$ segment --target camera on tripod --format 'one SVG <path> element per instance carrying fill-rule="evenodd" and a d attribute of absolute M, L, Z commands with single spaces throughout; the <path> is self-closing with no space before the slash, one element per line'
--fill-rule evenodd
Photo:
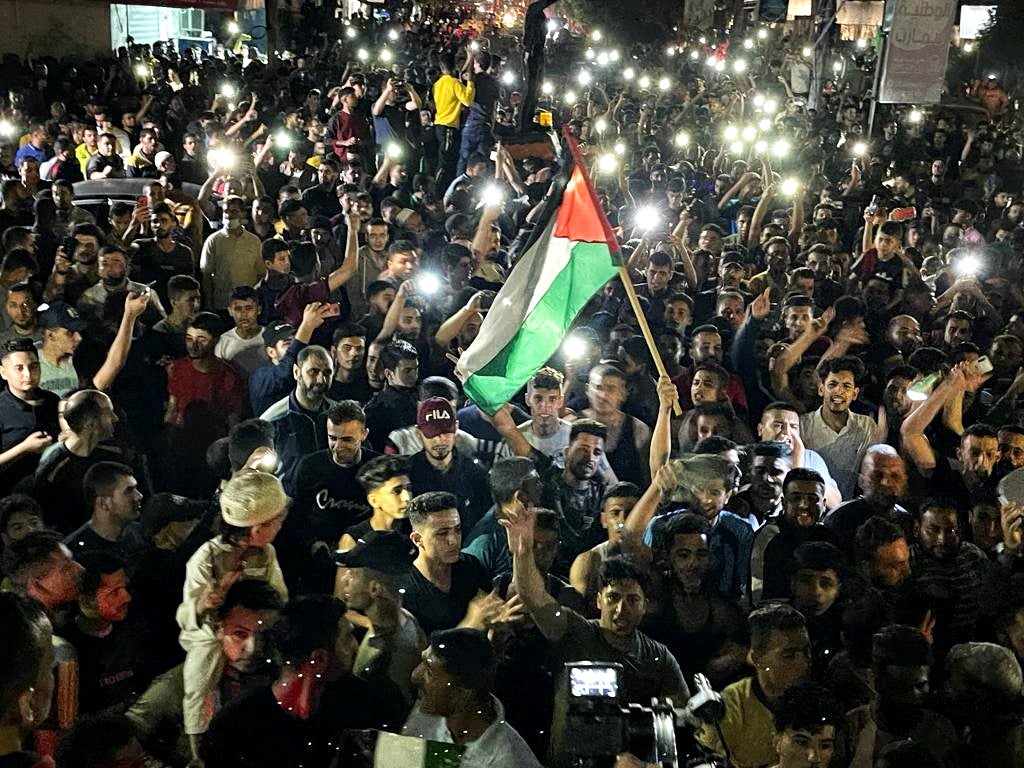
<path fill-rule="evenodd" d="M 677 768 L 680 764 L 676 740 L 676 727 L 699 720 L 716 722 L 725 714 L 722 700 L 702 675 L 696 676 L 697 691 L 680 710 L 671 699 L 653 700 L 649 707 L 636 703 L 624 703 L 620 696 L 622 669 L 621 664 L 583 661 L 566 663 L 555 696 L 555 720 L 552 731 L 552 765 L 561 768 L 572 766 L 612 766 L 617 755 L 627 752 L 646 762 L 669 768 Z"/>

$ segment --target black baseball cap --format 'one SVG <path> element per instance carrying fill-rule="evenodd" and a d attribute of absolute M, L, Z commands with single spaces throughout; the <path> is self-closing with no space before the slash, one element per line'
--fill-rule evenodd
<path fill-rule="evenodd" d="M 290 324 L 282 322 L 272 322 L 265 327 L 262 334 L 264 346 L 275 347 L 279 341 L 294 339 L 295 335 L 295 329 Z"/>
<path fill-rule="evenodd" d="M 371 530 L 361 537 L 353 548 L 345 552 L 335 552 L 334 559 L 336 565 L 351 568 L 367 568 L 387 574 L 400 575 L 408 572 L 417 556 L 418 549 L 408 538 L 395 531 L 381 531 Z"/>

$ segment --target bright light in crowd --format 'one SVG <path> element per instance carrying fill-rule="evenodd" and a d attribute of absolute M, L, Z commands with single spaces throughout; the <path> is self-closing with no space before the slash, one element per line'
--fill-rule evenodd
<path fill-rule="evenodd" d="M 810 46 L 804 46 L 802 50 L 802 55 L 806 58 L 811 58 L 813 51 Z"/>
<path fill-rule="evenodd" d="M 502 73 L 502 80 L 503 84 L 511 86 L 515 83 L 516 77 L 514 73 L 507 70 Z"/>
<path fill-rule="evenodd" d="M 611 174 L 616 171 L 618 164 L 618 160 L 614 154 L 604 154 L 599 158 L 598 165 L 598 170 L 602 173 L 607 174 Z"/>
<path fill-rule="evenodd" d="M 862 141 L 858 141 L 852 145 L 852 153 L 856 156 L 862 156 L 867 153 L 868 148 L 866 143 Z"/>
<path fill-rule="evenodd" d="M 863 49 L 867 47 L 867 42 L 865 39 L 861 38 L 856 41 L 856 47 L 859 49 Z"/>
<path fill-rule="evenodd" d="M 589 60 L 593 60 L 595 57 L 595 52 L 593 48 L 588 48 L 585 50 L 584 55 L 585 59 Z"/>
<path fill-rule="evenodd" d="M 549 19 L 547 23 L 547 29 L 549 33 L 555 33 L 559 28 L 559 23 L 553 19 Z"/>
<path fill-rule="evenodd" d="M 580 359 L 586 354 L 588 345 L 587 342 L 578 336 L 572 335 L 566 337 L 562 345 L 562 352 L 565 357 L 571 359 Z"/>
<path fill-rule="evenodd" d="M 763 111 L 768 114 L 773 114 L 777 110 L 778 106 L 777 102 L 773 99 L 769 99 L 764 102 Z"/>
<path fill-rule="evenodd" d="M 149 67 L 143 64 L 138 64 L 135 68 L 136 75 L 140 78 L 147 78 L 150 76 L 150 72 Z"/>
<path fill-rule="evenodd" d="M 590 85 L 593 79 L 591 73 L 587 70 L 581 70 L 577 78 L 578 82 L 581 86 L 585 87 Z"/>
<path fill-rule="evenodd" d="M 843 65 L 841 61 L 837 61 L 833 63 L 833 70 L 838 73 L 842 70 L 843 66 Z"/>
<path fill-rule="evenodd" d="M 658 81 L 658 86 L 661 91 L 668 91 L 671 87 L 671 80 L 667 77 L 663 77 Z"/>
<path fill-rule="evenodd" d="M 238 34 L 240 31 L 240 27 L 237 21 L 233 20 L 230 20 L 227 25 L 227 27 L 229 34 L 234 35 Z"/>
<path fill-rule="evenodd" d="M 767 151 L 768 145 L 765 140 L 759 140 L 754 144 L 754 149 L 757 154 L 763 154 Z"/>
<path fill-rule="evenodd" d="M 717 72 L 721 72 L 725 70 L 726 66 L 725 60 L 719 60 L 715 65 L 715 69 Z"/>
<path fill-rule="evenodd" d="M 666 48 L 666 55 L 670 57 L 674 56 L 676 52 L 676 50 L 675 46 L 670 46 Z"/>
<path fill-rule="evenodd" d="M 472 41 L 469 45 L 470 50 L 474 52 L 476 52 L 480 50 L 480 43 L 476 41 Z"/>
<path fill-rule="evenodd" d="M 639 80 L 639 84 L 642 89 L 646 89 L 650 87 L 651 81 L 648 76 L 644 75 Z"/>
<path fill-rule="evenodd" d="M 785 139 L 779 139 L 772 145 L 772 154 L 777 157 L 781 158 L 787 156 L 790 150 L 790 143 Z"/>
<path fill-rule="evenodd" d="M 386 63 L 391 61 L 393 59 L 393 55 L 389 49 L 385 48 L 380 51 L 379 57 L 381 61 Z"/>
<path fill-rule="evenodd" d="M 699 51 L 693 49 L 690 53 L 690 59 L 694 61 L 698 60 L 700 55 Z"/>
<path fill-rule="evenodd" d="M 516 20 L 516 16 L 512 12 L 508 11 L 502 15 L 502 21 L 503 25 L 507 28 L 511 28 L 515 26 Z"/>
<path fill-rule="evenodd" d="M 388 38 L 393 42 L 398 40 L 399 34 L 397 30 L 391 29 L 388 33 Z"/>
<path fill-rule="evenodd" d="M 620 61 L 620 53 L 617 49 L 613 49 L 609 54 L 610 61 L 614 63 Z"/>
<path fill-rule="evenodd" d="M 685 132 L 678 132 L 675 138 L 675 144 L 680 147 L 685 147 L 689 142 L 689 135 Z"/>
<path fill-rule="evenodd" d="M 504 201 L 504 194 L 502 190 L 499 186 L 492 184 L 484 188 L 481 198 L 485 206 L 492 207 L 499 207 Z"/>
<path fill-rule="evenodd" d="M 765 99 L 764 94 L 757 93 L 753 98 L 753 103 L 755 107 L 762 107 L 764 103 Z"/>
<path fill-rule="evenodd" d="M 956 264 L 956 270 L 959 275 L 964 276 L 973 276 L 977 274 L 982 265 L 981 260 L 978 256 L 972 254 L 968 254 L 961 257 Z"/>
<path fill-rule="evenodd" d="M 279 147 L 283 149 L 290 149 L 292 145 L 292 140 L 290 135 L 285 131 L 280 131 L 274 135 L 274 143 Z"/>
<path fill-rule="evenodd" d="M 438 276 L 432 273 L 427 272 L 422 274 L 416 279 L 417 287 L 420 293 L 427 296 L 436 294 L 441 288 L 441 281 Z"/>
<path fill-rule="evenodd" d="M 624 155 L 626 151 L 626 145 L 620 141 L 616 142 L 613 148 L 615 154 L 620 156 Z"/>
<path fill-rule="evenodd" d="M 346 28 L 346 35 L 348 39 L 353 39 L 357 36 L 357 32 L 355 28 L 351 26 Z"/>
<path fill-rule="evenodd" d="M 220 94 L 228 98 L 234 98 L 237 92 L 235 86 L 230 83 L 223 83 L 220 89 Z"/>
<path fill-rule="evenodd" d="M 224 147 L 214 147 L 207 152 L 207 156 L 212 168 L 219 170 L 227 170 L 233 168 L 237 162 L 237 158 L 235 154 L 230 148 Z"/>
<path fill-rule="evenodd" d="M 542 93 L 549 96 L 553 93 L 554 89 L 553 84 L 549 81 L 543 81 L 541 88 Z"/>
<path fill-rule="evenodd" d="M 762 40 L 767 38 L 768 34 L 767 29 L 762 28 L 757 31 L 757 37 Z"/>
<path fill-rule="evenodd" d="M 745 148 L 743 141 L 735 141 L 730 144 L 729 149 L 731 153 L 735 155 L 739 155 L 743 153 Z"/>
<path fill-rule="evenodd" d="M 608 53 L 603 51 L 597 55 L 596 62 L 598 66 L 605 67 L 609 65 L 610 61 L 610 57 Z"/>
<path fill-rule="evenodd" d="M 631 67 L 626 67 L 622 73 L 623 79 L 630 81 L 635 78 L 635 70 Z"/>
<path fill-rule="evenodd" d="M 361 61 L 366 62 L 369 58 L 369 53 L 366 49 L 362 48 L 357 51 L 357 58 Z"/>
<path fill-rule="evenodd" d="M 767 118 L 762 118 L 758 123 L 758 129 L 763 132 L 769 131 L 772 125 L 771 121 Z"/>
<path fill-rule="evenodd" d="M 727 141 L 731 141 L 735 140 L 739 136 L 739 132 L 738 128 L 734 125 L 727 125 L 723 132 L 723 136 Z"/>
<path fill-rule="evenodd" d="M 573 106 L 577 100 L 577 96 L 575 92 L 570 90 L 564 94 L 564 102 L 569 106 Z"/>
<path fill-rule="evenodd" d="M 735 72 L 740 73 L 744 73 L 747 69 L 747 62 L 742 59 L 737 59 L 734 63 L 733 67 Z"/>
<path fill-rule="evenodd" d="M 963 51 L 968 54 L 972 53 L 974 48 L 974 44 L 972 41 L 968 41 L 963 44 Z"/>
<path fill-rule="evenodd" d="M 790 197 L 796 194 L 799 188 L 799 182 L 794 178 L 786 178 L 781 185 L 782 194 Z"/>
<path fill-rule="evenodd" d="M 908 121 L 911 123 L 919 123 L 923 120 L 923 115 L 921 111 L 917 109 L 912 109 L 908 115 Z"/>
<path fill-rule="evenodd" d="M 600 42 L 603 36 L 601 30 L 594 30 L 591 35 L 591 39 L 596 42 Z"/>
<path fill-rule="evenodd" d="M 603 133 L 607 130 L 608 126 L 607 121 L 603 118 L 599 118 L 594 122 L 595 130 L 599 133 Z"/>
<path fill-rule="evenodd" d="M 718 58 L 714 55 L 710 55 L 706 61 L 706 65 L 710 68 L 714 68 L 718 62 Z"/>
<path fill-rule="evenodd" d="M 704 35 L 700 36 L 698 41 L 700 45 L 706 45 L 707 43 L 707 39 Z"/>
<path fill-rule="evenodd" d="M 0 135 L 7 136 L 13 136 L 16 131 L 15 127 L 11 122 L 3 119 L 0 123 Z"/>
<path fill-rule="evenodd" d="M 741 134 L 742 138 L 746 141 L 752 141 L 756 136 L 757 130 L 752 126 L 748 125 L 743 128 Z"/>
<path fill-rule="evenodd" d="M 661 217 L 657 208 L 648 205 L 640 208 L 636 211 L 635 218 L 635 223 L 638 228 L 645 232 L 655 228 L 661 223 Z"/>
<path fill-rule="evenodd" d="M 744 40 L 743 45 L 744 48 L 749 50 L 754 48 L 755 44 L 753 39 L 748 38 Z"/>
<path fill-rule="evenodd" d="M 392 142 L 386 145 L 385 152 L 388 158 L 396 160 L 401 159 L 403 152 L 400 144 Z"/>

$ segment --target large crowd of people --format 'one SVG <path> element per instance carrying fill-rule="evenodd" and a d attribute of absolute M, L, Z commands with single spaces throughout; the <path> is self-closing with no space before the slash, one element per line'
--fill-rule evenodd
<path fill-rule="evenodd" d="M 722 697 L 722 717 L 679 724 L 680 753 L 742 768 L 1013 767 L 1024 764 L 1024 418 L 1024 177 L 1018 120 L 999 82 L 947 83 L 950 105 L 871 107 L 873 55 L 868 46 L 836 42 L 837 65 L 814 75 L 810 43 L 780 26 L 680 35 L 668 49 L 569 34 L 546 0 L 528 9 L 525 47 L 498 18 L 338 19 L 307 3 L 269 64 L 242 44 L 213 52 L 131 44 L 106 61 L 5 57 L 0 66 L 0 377 L 0 766 L 352 767 L 393 734 L 447 744 L 464 767 L 569 766 L 579 750 L 558 693 L 566 662 L 619 663 L 622 705 L 667 698 L 683 708 L 702 674 Z M 465 396 L 455 366 L 486 323 L 502 323 L 500 293 L 565 181 L 550 124 L 576 141 L 633 282 L 635 305 L 617 277 L 588 303 L 557 352 L 508 404 L 489 414 Z M 636 768 L 653 759 L 625 748 L 602 764 Z"/>

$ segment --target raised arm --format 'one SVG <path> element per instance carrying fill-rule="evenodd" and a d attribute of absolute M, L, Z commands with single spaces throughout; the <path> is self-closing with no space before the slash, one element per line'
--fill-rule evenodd
<path fill-rule="evenodd" d="M 513 582 L 516 592 L 541 632 L 549 642 L 557 642 L 565 635 L 568 625 L 566 610 L 546 591 L 544 578 L 536 564 L 534 553 L 534 531 L 536 514 L 531 508 L 507 512 L 500 523 L 505 529 L 513 562 Z"/>
<path fill-rule="evenodd" d="M 676 386 L 668 376 L 660 376 L 657 383 L 657 390 L 659 401 L 659 411 L 651 437 L 649 456 L 649 469 L 651 478 L 655 477 L 660 468 L 666 464 L 671 453 L 671 422 L 672 408 L 678 397 L 678 392 Z"/>
<path fill-rule="evenodd" d="M 105 361 L 93 378 L 93 386 L 100 391 L 108 391 L 125 365 L 131 346 L 134 335 L 136 321 L 146 309 L 149 303 L 149 291 L 140 294 L 130 293 L 126 296 L 123 315 L 118 331 L 107 353 Z"/>
<path fill-rule="evenodd" d="M 328 275 L 328 287 L 332 292 L 337 290 L 343 285 L 359 270 L 359 248 L 358 237 L 361 221 L 357 213 L 349 211 L 346 215 L 347 227 L 347 239 L 345 257 L 341 265 Z"/>
<path fill-rule="evenodd" d="M 466 304 L 445 320 L 439 328 L 434 338 L 434 342 L 440 349 L 447 349 L 452 340 L 457 337 L 467 322 L 475 315 L 479 313 L 482 300 L 490 292 L 484 291 L 477 291 Z"/>
<path fill-rule="evenodd" d="M 958 366 L 952 369 L 950 373 L 922 404 L 908 415 L 901 426 L 900 432 L 903 452 L 924 476 L 929 476 L 937 464 L 937 457 L 925 433 L 928 426 L 951 399 L 964 390 L 966 383 L 963 373 Z"/>

